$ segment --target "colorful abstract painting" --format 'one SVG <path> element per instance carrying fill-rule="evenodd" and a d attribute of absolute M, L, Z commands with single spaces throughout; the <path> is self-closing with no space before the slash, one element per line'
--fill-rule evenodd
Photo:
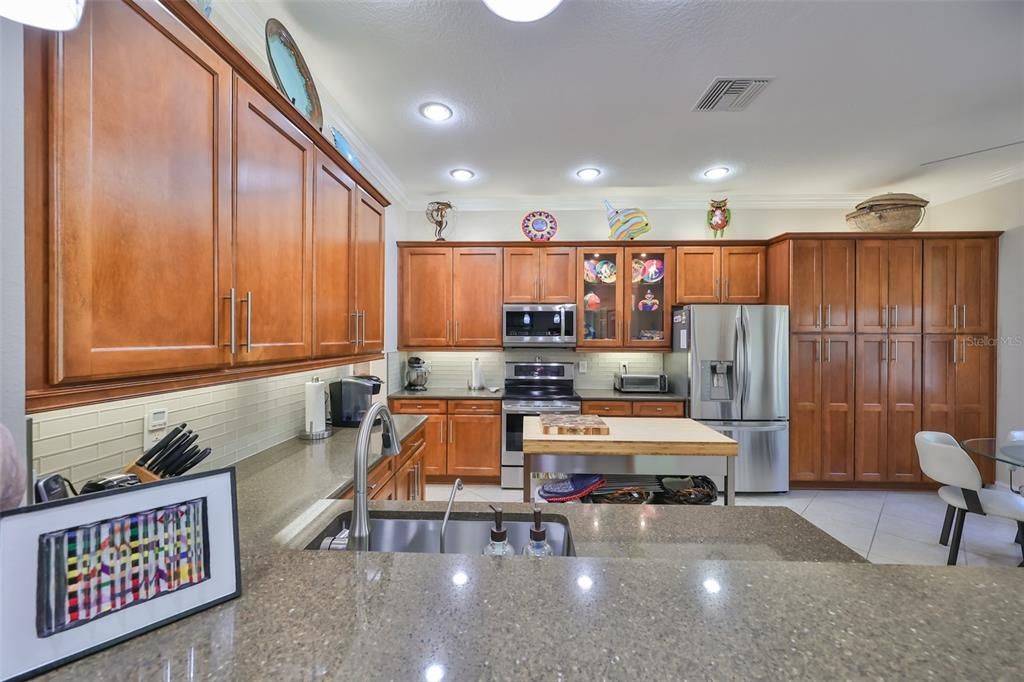
<path fill-rule="evenodd" d="M 39 537 L 39 566 L 37 602 L 37 635 L 46 637 L 109 614 L 204 581 L 210 577 L 205 497 L 173 505 L 44 534 Z"/>

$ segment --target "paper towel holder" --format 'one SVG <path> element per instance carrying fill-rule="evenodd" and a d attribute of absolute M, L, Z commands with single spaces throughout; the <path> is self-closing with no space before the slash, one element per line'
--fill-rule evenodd
<path fill-rule="evenodd" d="M 324 410 L 326 427 L 323 430 L 317 431 L 312 430 L 313 422 L 307 422 L 305 427 L 302 432 L 298 435 L 299 439 L 311 441 L 325 440 L 334 434 L 334 428 L 326 417 L 329 396 L 324 383 L 323 400 L 322 410 Z M 318 376 L 314 376 L 311 382 L 318 383 L 322 383 Z"/>

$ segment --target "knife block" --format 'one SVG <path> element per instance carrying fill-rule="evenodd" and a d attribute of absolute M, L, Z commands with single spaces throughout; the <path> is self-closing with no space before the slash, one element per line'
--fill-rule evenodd
<path fill-rule="evenodd" d="M 137 464 L 133 464 L 125 469 L 124 473 L 129 474 L 135 474 L 139 479 L 140 483 L 147 483 L 161 480 L 160 476 Z"/>

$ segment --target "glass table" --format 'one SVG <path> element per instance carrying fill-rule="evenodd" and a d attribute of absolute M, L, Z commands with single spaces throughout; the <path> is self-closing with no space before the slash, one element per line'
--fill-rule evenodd
<path fill-rule="evenodd" d="M 1014 489 L 1012 482 L 1012 472 L 1019 468 L 1024 468 L 1024 442 L 1019 441 L 1013 442 L 1000 446 L 996 438 L 975 438 L 962 441 L 962 446 L 968 453 L 1001 462 L 1009 466 L 1011 476 L 1010 489 L 1020 494 L 1024 494 L 1024 486 Z"/>

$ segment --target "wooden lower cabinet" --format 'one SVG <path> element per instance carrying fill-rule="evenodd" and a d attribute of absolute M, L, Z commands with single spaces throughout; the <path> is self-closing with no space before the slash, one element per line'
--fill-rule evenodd
<path fill-rule="evenodd" d="M 389 401 L 394 414 L 416 414 L 429 415 L 424 426 L 423 475 L 433 478 L 456 477 L 499 480 L 500 476 L 500 457 L 502 420 L 500 399 L 451 400 L 402 398 Z"/>
<path fill-rule="evenodd" d="M 393 478 L 395 486 L 395 499 L 405 501 L 422 501 L 425 497 L 425 489 L 426 473 L 424 459 L 427 447 L 425 442 L 421 441 L 408 460 L 401 465 Z"/>
<path fill-rule="evenodd" d="M 791 378 L 790 475 L 793 480 L 851 481 L 854 477 L 854 415 L 855 337 L 851 335 L 801 335 L 791 336 Z"/>
<path fill-rule="evenodd" d="M 923 343 L 923 367 L 922 430 L 947 432 L 959 440 L 991 436 L 995 431 L 993 403 L 993 382 L 995 358 L 995 348 L 990 337 L 959 335 L 925 335 Z M 994 481 L 994 464 L 991 459 L 974 457 L 985 482 Z"/>
<path fill-rule="evenodd" d="M 921 478 L 914 437 L 921 428 L 922 400 L 922 336 L 906 334 L 894 335 L 862 335 L 857 336 L 855 471 L 857 480 L 884 482 L 919 482 Z"/>
<path fill-rule="evenodd" d="M 632 415 L 632 407 L 629 401 L 583 401 L 581 407 L 581 413 L 585 415 L 615 416 L 619 417 Z"/>
<path fill-rule="evenodd" d="M 425 426 L 426 441 L 424 455 L 424 475 L 429 476 L 441 476 L 446 474 L 447 442 L 447 416 L 440 414 L 428 416 Z"/>
<path fill-rule="evenodd" d="M 584 400 L 581 406 L 581 413 L 585 415 L 593 415 L 615 417 L 625 417 L 629 416 L 644 417 L 685 417 L 685 404 L 681 401 L 639 401 L 617 400 Z"/>
<path fill-rule="evenodd" d="M 474 415 L 458 414 L 448 416 L 448 435 L 447 474 L 457 476 L 490 477 L 500 477 L 501 469 L 500 459 L 501 417 L 497 415 Z"/>

